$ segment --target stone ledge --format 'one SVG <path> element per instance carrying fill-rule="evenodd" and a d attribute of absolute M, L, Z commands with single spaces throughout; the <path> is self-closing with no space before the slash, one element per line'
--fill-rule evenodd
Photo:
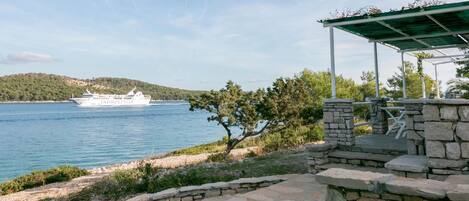
<path fill-rule="evenodd" d="M 460 184 L 456 186 L 457 187 L 447 192 L 448 198 L 453 201 L 467 201 L 469 198 L 469 185 Z"/>
<path fill-rule="evenodd" d="M 385 168 L 392 170 L 399 171 L 412 172 L 423 173 L 428 171 L 427 161 L 427 157 L 423 155 L 404 155 L 396 158 L 390 161 L 385 164 Z"/>
<path fill-rule="evenodd" d="M 469 100 L 465 99 L 409 99 L 407 100 L 403 100 L 402 103 L 405 104 L 430 104 L 441 105 L 439 104 L 446 105 L 469 105 Z"/>
<path fill-rule="evenodd" d="M 389 179 L 395 176 L 388 174 L 384 174 L 372 172 L 352 170 L 348 170 L 336 168 L 331 168 L 316 175 L 316 180 L 321 183 L 329 185 L 347 188 L 359 190 L 375 191 L 378 190 L 376 184 L 375 186 L 376 181 L 381 181 Z"/>
<path fill-rule="evenodd" d="M 427 179 L 413 179 L 393 176 L 389 174 L 385 174 L 352 170 L 348 170 L 336 168 L 332 168 L 316 175 L 316 180 L 321 183 L 328 185 L 328 188 L 342 188 L 346 192 L 368 191 L 377 196 L 383 198 L 390 194 L 403 197 L 413 198 L 420 198 L 416 200 L 450 200 L 457 201 L 468 200 L 469 194 L 469 185 L 465 184 L 460 184 L 456 185 L 451 183 Z M 458 178 L 466 182 L 467 178 Z"/>
<path fill-rule="evenodd" d="M 377 154 L 360 152 L 353 152 L 336 150 L 330 153 L 329 152 L 329 157 L 341 158 L 350 159 L 370 160 L 374 161 L 387 162 L 397 157 L 392 155 Z"/>
<path fill-rule="evenodd" d="M 171 188 L 157 193 L 151 194 L 144 194 L 131 198 L 126 201 L 156 201 L 174 199 L 186 199 L 186 198 L 191 200 L 195 199 L 199 199 L 223 195 L 249 191 L 268 186 L 287 180 L 293 176 L 293 175 L 285 175 L 271 176 L 252 178 L 243 178 L 235 180 L 228 182 L 221 182 L 204 184 L 199 186 L 187 186 L 179 188 Z"/>
<path fill-rule="evenodd" d="M 322 144 L 309 144 L 304 146 L 304 147 L 307 151 L 314 152 L 320 152 L 329 150 L 334 149 L 337 145 L 329 143 L 324 143 Z"/>

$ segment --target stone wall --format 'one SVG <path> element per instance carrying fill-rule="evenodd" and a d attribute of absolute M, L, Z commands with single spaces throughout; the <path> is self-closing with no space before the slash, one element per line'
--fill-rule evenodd
<path fill-rule="evenodd" d="M 465 100 L 430 100 L 425 102 L 423 109 L 423 114 L 425 134 L 425 142 L 426 154 L 428 158 L 429 178 L 444 179 L 447 175 L 462 174 L 469 174 L 468 164 L 469 158 L 469 101 Z"/>
<path fill-rule="evenodd" d="M 352 170 L 348 170 L 335 168 L 331 168 L 316 175 L 316 181 L 328 185 L 328 189 L 326 201 L 408 201 L 412 200 L 419 201 L 431 200 L 436 201 L 459 201 L 468 200 L 469 192 L 469 185 L 452 183 L 426 179 L 416 179 L 397 177 L 390 174 L 385 174 Z"/>
<path fill-rule="evenodd" d="M 353 109 L 352 100 L 344 99 L 327 99 L 324 103 L 323 114 L 325 139 L 326 143 L 344 145 L 355 145 L 355 138 L 353 134 L 354 123 L 353 122 Z"/>
<path fill-rule="evenodd" d="M 314 174 L 318 173 L 318 172 L 322 171 L 321 165 L 322 165 L 326 164 L 330 162 L 328 156 L 331 151 L 335 148 L 335 145 L 327 143 L 323 143 L 325 144 L 313 144 L 305 145 L 305 149 L 307 153 L 307 162 L 309 170 L 309 173 Z"/>
<path fill-rule="evenodd" d="M 201 200 L 206 198 L 247 192 L 272 185 L 286 180 L 288 179 L 288 175 L 286 176 L 272 176 L 253 178 L 244 178 L 236 180 L 229 182 L 224 182 L 210 183 L 199 186 L 189 186 L 178 188 L 173 188 L 162 191 L 157 193 L 151 194 L 143 194 L 126 201 L 186 201 Z"/>
<path fill-rule="evenodd" d="M 424 134 L 424 120 L 422 112 L 423 107 L 423 103 L 417 100 L 415 101 L 408 101 L 404 102 L 406 127 L 404 131 L 407 137 L 407 144 L 408 154 L 413 155 L 425 155 Z"/>

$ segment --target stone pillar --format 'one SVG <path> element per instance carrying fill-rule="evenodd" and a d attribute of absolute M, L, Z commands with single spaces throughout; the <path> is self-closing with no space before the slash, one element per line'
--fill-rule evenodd
<path fill-rule="evenodd" d="M 388 99 L 386 98 L 375 98 L 370 100 L 372 102 L 370 120 L 372 124 L 372 133 L 375 134 L 380 134 L 384 135 L 387 132 L 388 128 L 387 116 L 386 112 L 380 109 L 380 107 L 386 107 Z"/>
<path fill-rule="evenodd" d="M 326 143 L 342 145 L 347 145 L 351 146 L 355 144 L 355 139 L 353 133 L 354 124 L 353 121 L 353 109 L 352 100 L 344 99 L 327 99 L 324 103 L 323 114 L 325 139 Z"/>
<path fill-rule="evenodd" d="M 407 139 L 407 149 L 409 155 L 425 155 L 424 132 L 424 124 L 423 103 L 421 100 L 408 100 L 403 102 L 405 109 L 405 118 L 406 126 L 404 131 Z M 428 111 L 424 113 L 428 113 Z"/>

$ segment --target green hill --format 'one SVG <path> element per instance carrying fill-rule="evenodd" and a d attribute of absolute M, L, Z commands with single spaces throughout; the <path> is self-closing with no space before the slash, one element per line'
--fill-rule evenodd
<path fill-rule="evenodd" d="M 36 73 L 30 73 L 26 74 L 17 74 L 0 77 L 0 101 L 58 101 L 67 100 L 72 96 L 80 96 L 87 88 L 91 91 L 101 93 L 125 94 L 135 86 L 137 89 L 147 95 L 151 95 L 153 100 L 178 100 L 187 99 L 192 95 L 199 95 L 202 91 L 194 91 L 168 87 L 158 85 L 140 81 L 123 78 L 110 78 L 106 77 L 93 79 L 94 80 L 70 78 L 70 77 L 50 74 Z"/>

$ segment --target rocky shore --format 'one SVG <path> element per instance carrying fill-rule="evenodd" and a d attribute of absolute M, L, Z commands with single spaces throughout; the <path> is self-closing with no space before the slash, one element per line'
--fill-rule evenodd
<path fill-rule="evenodd" d="M 31 201 L 35 201 L 47 198 L 58 198 L 73 193 L 78 192 L 84 188 L 91 185 L 106 176 L 117 170 L 125 170 L 137 168 L 141 164 L 150 163 L 153 167 L 172 168 L 195 164 L 205 161 L 212 154 L 206 153 L 201 154 L 193 155 L 181 155 L 175 156 L 167 155 L 162 155 L 146 159 L 138 160 L 126 163 L 111 165 L 103 167 L 90 169 L 90 175 L 77 178 L 67 182 L 49 184 L 41 187 L 34 188 L 11 194 L 3 196 L 0 196 L 0 201 L 22 201 L 26 200 Z M 232 158 L 242 158 L 243 156 L 251 151 L 256 151 L 258 147 L 249 147 L 251 148 L 236 149 L 231 152 Z"/>

